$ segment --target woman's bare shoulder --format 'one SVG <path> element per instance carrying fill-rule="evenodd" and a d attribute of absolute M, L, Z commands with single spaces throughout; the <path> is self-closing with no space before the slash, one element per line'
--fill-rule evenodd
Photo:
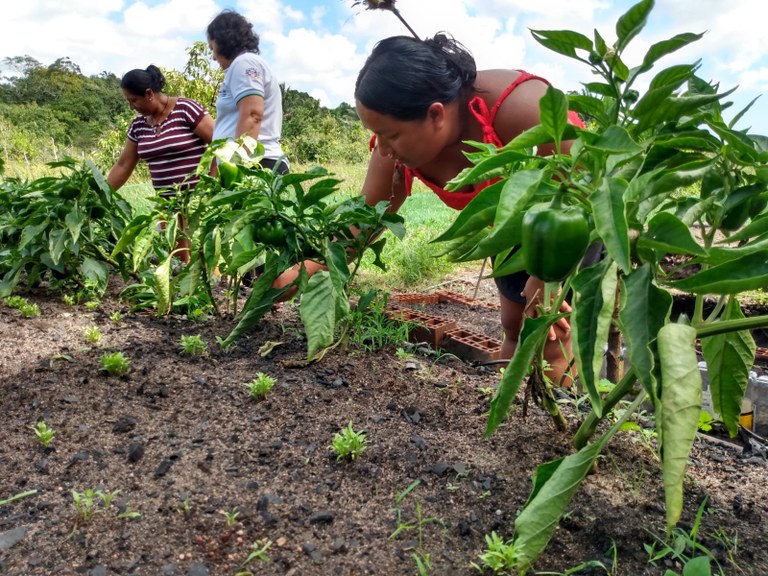
<path fill-rule="evenodd" d="M 507 94 L 501 103 L 494 119 L 494 127 L 501 140 L 505 142 L 510 140 L 522 132 L 539 123 L 539 100 L 546 93 L 547 83 L 542 79 L 531 79 L 517 85 L 511 93 Z M 482 95 L 490 109 L 497 103 L 509 86 L 524 73 L 520 70 L 493 69 L 478 72 L 477 95 Z"/>

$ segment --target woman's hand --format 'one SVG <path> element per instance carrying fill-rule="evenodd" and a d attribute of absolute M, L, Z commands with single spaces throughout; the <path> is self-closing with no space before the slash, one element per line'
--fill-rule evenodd
<path fill-rule="evenodd" d="M 544 282 L 539 279 L 534 277 L 530 277 L 526 284 L 524 289 L 521 294 L 526 298 L 526 303 L 525 314 L 529 317 L 534 318 L 540 316 L 540 309 L 544 304 Z M 570 324 L 568 316 L 556 321 L 549 330 L 549 340 L 564 339 L 570 335 Z M 571 306 L 564 300 L 560 308 L 559 312 L 566 313 L 570 313 L 572 310 Z M 551 306 L 554 301 L 558 299 L 559 293 L 552 293 L 550 296 L 550 301 L 546 306 Z"/>

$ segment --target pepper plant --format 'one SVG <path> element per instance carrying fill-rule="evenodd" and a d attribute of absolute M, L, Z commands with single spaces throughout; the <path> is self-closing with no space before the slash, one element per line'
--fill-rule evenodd
<path fill-rule="evenodd" d="M 768 325 L 767 316 L 744 318 L 737 298 L 741 292 L 763 288 L 768 278 L 768 179 L 766 138 L 736 127 L 750 106 L 726 120 L 729 93 L 697 76 L 700 62 L 661 67 L 661 58 L 699 40 L 703 34 L 683 33 L 651 45 L 640 62 L 632 65 L 624 60 L 627 47 L 642 31 L 655 3 L 641 0 L 618 19 L 612 44 L 596 29 L 591 37 L 572 30 L 532 30 L 533 37 L 547 48 L 587 66 L 592 76 L 581 93 L 566 95 L 550 86 L 540 105 L 540 124 L 499 148 L 474 142 L 473 165 L 449 184 L 454 190 L 475 182 L 497 179 L 471 202 L 439 240 L 455 260 L 466 261 L 495 256 L 494 277 L 525 269 L 542 277 L 547 287 L 537 316 L 525 319 L 517 348 L 491 405 L 485 436 L 490 435 L 502 423 L 523 380 L 550 393 L 542 376 L 542 350 L 551 326 L 564 315 L 560 306 L 566 293 L 573 291 L 571 323 L 574 354 L 580 382 L 588 393 L 592 409 L 573 439 L 578 452 L 538 467 L 533 492 L 515 522 L 514 543 L 516 570 L 526 573 L 545 547 L 579 484 L 618 425 L 590 443 L 600 421 L 639 384 L 641 391 L 630 407 L 637 410 L 646 396 L 653 402 L 665 492 L 667 529 L 671 534 L 681 515 L 683 482 L 688 455 L 698 428 L 702 392 L 697 341 L 707 365 L 715 408 L 731 435 L 737 434 L 739 412 L 756 346 L 749 330 Z M 599 377 L 605 349 L 623 341 L 631 366 L 625 373 L 611 371 L 615 387 L 607 394 L 600 392 Z M 584 212 L 589 243 L 602 247 L 602 258 L 591 264 L 582 260 L 587 243 L 569 215 L 575 210 Z M 695 304 L 691 317 L 672 318 L 673 290 L 694 296 Z M 553 142 L 558 153 L 545 158 L 535 155 L 536 146 Z M 587 120 L 583 129 L 567 122 L 569 108 Z M 558 152 L 563 141 L 572 141 L 569 155 Z M 578 242 L 564 247 L 561 240 L 577 234 Z M 715 299 L 714 308 L 705 314 L 705 297 Z M 538 227 L 543 204 L 547 226 Z"/>
<path fill-rule="evenodd" d="M 70 157 L 47 165 L 52 169 L 58 169 L 60 174 L 29 181 L 11 179 L 0 181 L 0 256 L 0 297 L 7 296 L 15 291 L 20 281 L 25 281 L 28 288 L 42 282 L 84 284 L 88 282 L 104 291 L 112 268 L 124 273 L 127 269 L 124 258 L 110 259 L 110 253 L 130 216 L 130 207 L 119 194 L 111 190 L 99 168 L 89 160 L 78 162 Z"/>
<path fill-rule="evenodd" d="M 308 342 L 308 360 L 319 358 L 335 342 L 341 341 L 349 325 L 350 313 L 348 287 L 367 249 L 374 251 L 376 266 L 385 266 L 379 256 L 386 240 L 378 236 L 387 228 L 400 237 L 404 234 L 401 217 L 387 212 L 387 202 L 368 207 L 363 197 L 339 198 L 337 180 L 321 167 L 304 173 L 281 174 L 261 168 L 258 163 L 263 156 L 263 147 L 251 138 L 245 137 L 238 140 L 214 142 L 205 153 L 198 168 L 201 181 L 182 209 L 188 223 L 187 235 L 192 245 L 189 264 L 175 278 L 171 271 L 171 252 L 165 251 L 158 267 L 152 273 L 158 313 L 170 313 L 174 301 L 210 292 L 210 283 L 215 270 L 233 280 L 233 306 L 238 323 L 220 345 L 227 347 L 262 318 L 276 302 L 295 292 L 301 295 L 300 311 Z M 130 222 L 117 250 L 126 249 L 133 244 L 134 262 L 147 237 L 154 234 L 156 218 L 145 216 Z M 243 278 L 252 278 L 252 273 L 259 274 L 241 311 L 236 309 L 237 287 Z M 282 287 L 272 287 L 281 274 L 294 267 L 298 270 L 295 280 Z M 311 261 L 324 267 L 310 278 L 304 264 Z M 218 162 L 217 177 L 210 174 L 213 160 Z"/>

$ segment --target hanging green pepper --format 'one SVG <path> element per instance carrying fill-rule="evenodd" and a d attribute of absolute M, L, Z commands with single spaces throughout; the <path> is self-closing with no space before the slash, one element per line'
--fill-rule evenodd
<path fill-rule="evenodd" d="M 283 225 L 280 221 L 268 221 L 257 226 L 254 233 L 256 241 L 271 246 L 278 247 L 286 245 L 285 232 Z"/>
<path fill-rule="evenodd" d="M 224 188 L 228 189 L 241 179 L 241 173 L 238 165 L 227 161 L 221 161 L 218 165 L 218 170 L 221 183 Z"/>
<path fill-rule="evenodd" d="M 578 266 L 586 252 L 589 240 L 589 229 L 585 213 L 581 208 L 573 207 L 540 206 L 531 209 L 523 216 L 522 231 L 522 247 L 527 273 L 546 282 L 561 282 Z"/>

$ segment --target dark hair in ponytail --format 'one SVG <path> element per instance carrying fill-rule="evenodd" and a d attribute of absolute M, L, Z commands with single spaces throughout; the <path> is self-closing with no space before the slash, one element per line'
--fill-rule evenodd
<path fill-rule="evenodd" d="M 429 107 L 433 102 L 449 103 L 463 96 L 466 91 L 474 88 L 477 72 L 475 60 L 466 48 L 445 33 L 439 33 L 433 38 L 424 41 L 408 36 L 394 36 L 378 42 L 359 74 L 356 82 L 355 99 L 371 110 L 405 121 L 421 119 L 426 116 Z"/>
<path fill-rule="evenodd" d="M 155 92 L 161 92 L 165 85 L 165 77 L 157 66 L 150 64 L 145 70 L 139 69 L 135 69 L 128 72 L 121 78 L 121 88 L 136 96 L 145 96 L 147 88 Z"/>

